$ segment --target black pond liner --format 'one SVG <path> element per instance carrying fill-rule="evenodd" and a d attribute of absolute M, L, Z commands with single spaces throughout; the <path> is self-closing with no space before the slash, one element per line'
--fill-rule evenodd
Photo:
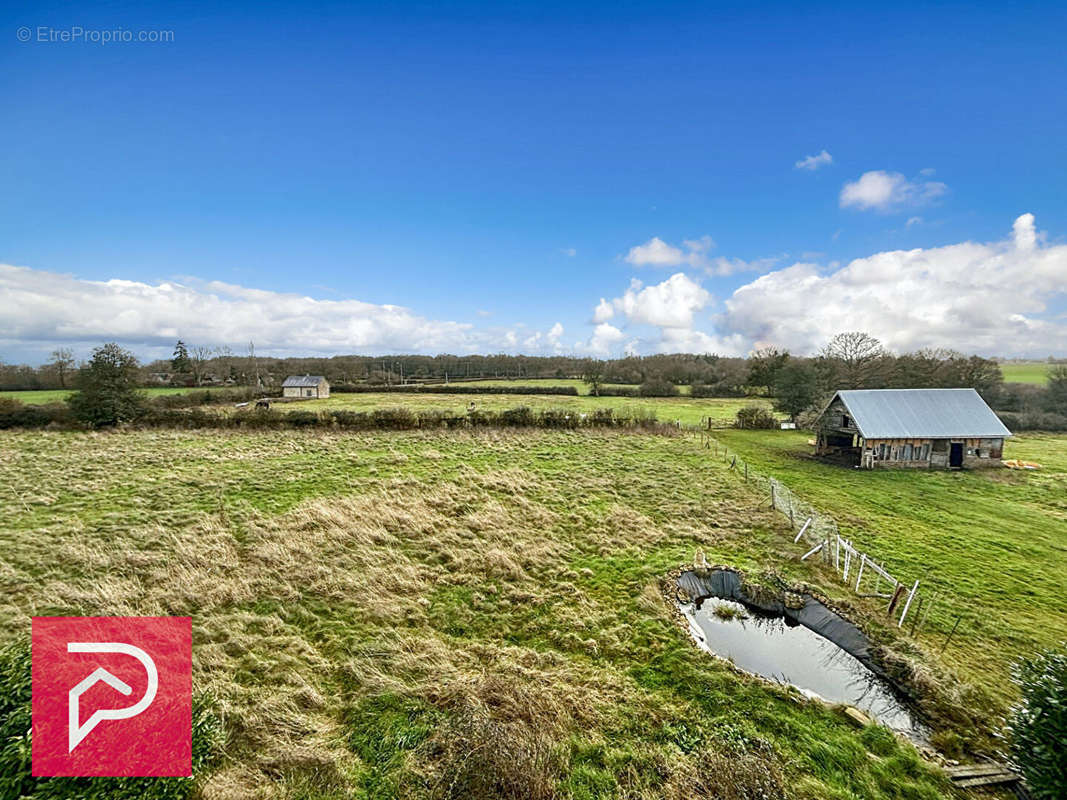
<path fill-rule="evenodd" d="M 853 657 L 869 671 L 908 716 L 912 722 L 906 729 L 899 726 L 893 728 L 924 744 L 929 731 L 921 722 L 908 701 L 908 694 L 892 680 L 881 665 L 876 661 L 871 643 L 857 626 L 841 617 L 809 594 L 798 595 L 804 603 L 797 608 L 788 608 L 783 600 L 767 596 L 753 597 L 745 591 L 740 573 L 727 569 L 712 569 L 700 572 L 686 571 L 677 579 L 677 586 L 686 592 L 698 610 L 705 599 L 714 598 L 740 603 L 757 617 L 783 618 L 786 626 L 802 626 L 828 641 Z M 776 680 L 776 674 L 761 674 Z"/>

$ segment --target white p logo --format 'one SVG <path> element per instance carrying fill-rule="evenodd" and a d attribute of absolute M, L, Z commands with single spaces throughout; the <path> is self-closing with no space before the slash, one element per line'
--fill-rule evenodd
<path fill-rule="evenodd" d="M 100 680 L 128 697 L 133 691 L 130 686 L 103 668 L 98 668 L 68 692 L 68 753 L 72 751 L 101 721 L 125 719 L 136 716 L 146 710 L 154 700 L 158 687 L 158 675 L 155 664 L 149 655 L 141 649 L 129 644 L 118 642 L 68 642 L 67 651 L 73 653 L 119 653 L 135 657 L 147 671 L 148 683 L 144 696 L 134 705 L 118 709 L 103 709 L 95 711 L 83 725 L 79 725 L 79 697 Z"/>

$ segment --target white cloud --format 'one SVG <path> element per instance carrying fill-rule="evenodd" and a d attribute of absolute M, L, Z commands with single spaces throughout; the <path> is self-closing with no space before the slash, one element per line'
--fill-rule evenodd
<path fill-rule="evenodd" d="M 915 225 L 920 225 L 923 221 L 922 217 L 918 216 L 911 216 L 906 222 L 906 227 L 910 228 Z"/>
<path fill-rule="evenodd" d="M 608 301 L 602 298 L 594 313 L 594 319 L 598 324 L 590 341 L 576 344 L 577 349 L 602 355 L 608 352 L 618 356 L 621 342 L 627 337 L 623 331 L 605 321 L 618 315 L 624 318 L 626 325 L 658 327 L 658 332 L 650 338 L 632 337 L 621 351 L 630 355 L 645 352 L 690 352 L 735 355 L 744 353 L 744 343 L 739 336 L 721 337 L 694 329 L 695 314 L 705 309 L 712 301 L 712 295 L 684 273 L 677 273 L 660 283 L 647 286 L 635 278 L 623 295 Z"/>
<path fill-rule="evenodd" d="M 599 303 L 594 310 L 593 317 L 593 322 L 598 324 L 609 320 L 614 317 L 614 308 L 606 299 L 601 298 Z"/>
<path fill-rule="evenodd" d="M 799 263 L 763 276 L 739 289 L 725 302 L 726 311 L 716 319 L 717 329 L 741 336 L 755 344 L 779 344 L 797 352 L 813 352 L 834 334 L 844 330 L 866 330 L 899 352 L 924 347 L 950 347 L 969 353 L 1042 355 L 1067 351 L 1067 325 L 1050 313 L 1050 305 L 1067 290 L 1067 245 L 1043 246 L 1030 213 L 1017 218 L 1010 239 L 984 244 L 967 242 L 934 248 L 882 252 L 856 260 L 829 274 L 814 264 Z"/>
<path fill-rule="evenodd" d="M 1029 251 L 1034 249 L 1036 242 L 1035 220 L 1034 215 L 1030 213 L 1026 213 L 1017 218 L 1013 225 L 1013 238 L 1016 248 L 1022 251 Z"/>
<path fill-rule="evenodd" d="M 606 322 L 596 325 L 592 336 L 588 343 L 576 343 L 575 350 L 585 350 L 598 355 L 609 355 L 613 353 L 617 344 L 625 338 L 625 334 L 617 328 Z"/>
<path fill-rule="evenodd" d="M 865 172 L 858 180 L 845 184 L 841 190 L 839 200 L 840 207 L 887 212 L 901 208 L 919 206 L 927 203 L 945 194 L 947 187 L 944 183 L 933 181 L 909 181 L 903 174 L 878 170 Z"/>
<path fill-rule="evenodd" d="M 707 263 L 707 254 L 715 245 L 711 237 L 706 235 L 697 239 L 684 240 L 682 247 L 672 246 L 658 237 L 654 237 L 644 244 L 632 247 L 623 260 L 634 266 L 673 267 L 687 265 L 695 267 L 704 267 Z"/>
<path fill-rule="evenodd" d="M 572 248 L 562 248 L 560 251 L 562 254 L 568 257 L 575 257 L 577 253 L 576 248 L 570 247 Z"/>
<path fill-rule="evenodd" d="M 694 313 L 706 307 L 711 300 L 711 294 L 683 273 L 677 273 L 661 283 L 645 287 L 640 281 L 634 279 L 624 295 L 612 301 L 614 310 L 624 315 L 629 322 L 664 327 L 689 328 L 692 324 Z"/>
<path fill-rule="evenodd" d="M 176 338 L 210 346 L 227 345 L 237 350 L 253 339 L 259 352 L 281 355 L 351 353 L 418 352 L 422 353 L 515 351 L 519 345 L 517 332 L 498 329 L 477 329 L 470 324 L 426 318 L 400 306 L 373 304 L 350 299 L 322 300 L 300 295 L 266 291 L 215 281 L 202 283 L 192 280 L 154 284 L 127 280 L 90 281 L 63 274 L 0 264 L 0 342 L 10 350 L 44 353 L 62 343 L 84 350 L 112 339 L 145 355 L 169 354 Z M 558 350 L 562 327 L 558 322 L 543 336 L 536 334 L 533 349 L 546 352 Z"/>
<path fill-rule="evenodd" d="M 795 168 L 805 170 L 814 171 L 823 166 L 827 166 L 833 163 L 832 157 L 824 148 L 820 153 L 814 156 L 810 155 L 800 160 L 795 163 Z"/>

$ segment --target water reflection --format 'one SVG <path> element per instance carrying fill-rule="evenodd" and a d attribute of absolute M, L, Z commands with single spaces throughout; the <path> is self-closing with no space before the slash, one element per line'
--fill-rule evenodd
<path fill-rule="evenodd" d="M 806 694 L 834 703 L 843 703 L 857 707 L 876 720 L 920 743 L 925 743 L 928 731 L 882 681 L 862 663 L 830 641 L 805 627 L 780 617 L 757 616 L 738 603 L 709 597 L 698 609 L 692 605 L 682 606 L 693 635 L 704 649 L 732 662 L 741 669 L 781 683 L 794 686 Z"/>

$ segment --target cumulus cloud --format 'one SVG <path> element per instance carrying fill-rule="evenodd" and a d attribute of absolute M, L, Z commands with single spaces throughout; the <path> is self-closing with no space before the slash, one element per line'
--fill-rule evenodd
<path fill-rule="evenodd" d="M 684 273 L 677 273 L 660 283 L 646 286 L 639 280 L 633 279 L 625 293 L 609 301 L 602 298 L 594 311 L 593 319 L 598 324 L 589 342 L 575 344 L 577 349 L 602 355 L 609 351 L 617 355 L 626 336 L 621 329 L 609 324 L 605 320 L 621 317 L 626 326 L 647 326 L 656 329 L 651 336 L 634 336 L 621 350 L 626 354 L 648 352 L 687 352 L 737 355 L 743 352 L 744 343 L 739 335 L 724 337 L 703 332 L 694 327 L 696 314 L 709 306 L 713 299 L 710 293 Z"/>
<path fill-rule="evenodd" d="M 569 248 L 562 248 L 560 251 L 562 254 L 568 257 L 575 257 L 577 253 L 576 248 L 571 247 Z"/>
<path fill-rule="evenodd" d="M 588 343 L 577 342 L 574 348 L 580 351 L 584 350 L 594 354 L 604 356 L 614 354 L 619 342 L 626 338 L 622 331 L 608 323 L 601 323 L 596 326 Z"/>
<path fill-rule="evenodd" d="M 763 276 L 739 289 L 725 302 L 725 312 L 716 319 L 717 329 L 741 336 L 755 345 L 778 344 L 797 352 L 813 352 L 838 331 L 864 329 L 898 352 L 925 347 L 950 347 L 969 353 L 1039 355 L 1067 350 L 1067 322 L 1053 313 L 1053 303 L 1067 291 L 1067 245 L 1045 246 L 1030 213 L 1016 219 L 1010 239 L 988 243 L 967 242 L 934 248 L 880 252 L 851 262 L 831 273 L 812 263 L 799 263 Z"/>
<path fill-rule="evenodd" d="M 112 339 L 143 353 L 168 352 L 178 337 L 200 344 L 239 346 L 254 339 L 258 350 L 277 354 L 415 352 L 482 352 L 517 349 L 520 340 L 514 331 L 479 329 L 465 323 L 427 318 L 401 306 L 373 304 L 351 299 L 322 300 L 296 294 L 272 292 L 222 282 L 168 281 L 155 284 L 127 280 L 87 281 L 69 275 L 0 264 L 0 342 L 22 350 L 46 352 L 60 343 L 87 348 Z M 534 341 L 537 350 L 556 351 L 563 331 L 559 323 Z"/>
<path fill-rule="evenodd" d="M 824 148 L 818 155 L 810 155 L 800 160 L 795 163 L 795 168 L 811 171 L 815 171 L 821 167 L 830 165 L 833 161 L 832 157 Z"/>
<path fill-rule="evenodd" d="M 611 302 L 615 311 L 624 315 L 629 322 L 664 327 L 687 328 L 692 325 L 694 313 L 706 307 L 711 299 L 711 295 L 697 283 L 683 273 L 677 273 L 661 283 L 644 287 L 641 281 L 634 279 L 625 293 Z"/>
<path fill-rule="evenodd" d="M 704 236 L 697 239 L 684 240 L 681 247 L 672 246 L 658 237 L 654 237 L 645 243 L 631 248 L 623 260 L 634 266 L 667 267 L 688 266 L 701 267 L 706 264 L 707 254 L 714 246 L 714 242 L 710 236 Z"/>
<path fill-rule="evenodd" d="M 737 258 L 717 257 L 710 257 L 709 253 L 715 246 L 714 240 L 706 235 L 699 238 L 683 240 L 681 246 L 672 245 L 655 236 L 646 243 L 631 248 L 623 260 L 636 267 L 691 267 L 713 276 L 728 276 L 747 271 L 764 271 L 774 265 L 777 260 L 772 258 L 749 261 Z"/>
<path fill-rule="evenodd" d="M 921 206 L 945 194 L 947 186 L 942 182 L 921 180 L 911 181 L 899 173 L 876 170 L 866 172 L 855 181 L 846 183 L 841 190 L 839 198 L 839 207 L 888 212 L 907 207 Z"/>
<path fill-rule="evenodd" d="M 599 303 L 594 310 L 593 315 L 593 322 L 598 324 L 610 320 L 614 315 L 614 307 L 605 298 L 601 298 Z"/>

